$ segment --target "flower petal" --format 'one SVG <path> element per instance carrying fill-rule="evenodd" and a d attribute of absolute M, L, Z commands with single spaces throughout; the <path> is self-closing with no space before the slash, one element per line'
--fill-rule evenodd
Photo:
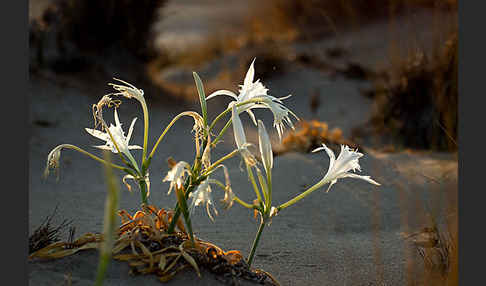
<path fill-rule="evenodd" d="M 99 149 L 112 151 L 114 153 L 118 153 L 118 152 L 114 146 L 113 147 L 108 145 L 96 145 L 92 147 L 97 148 Z"/>
<path fill-rule="evenodd" d="M 136 149 L 143 149 L 143 147 L 136 145 L 129 145 L 128 148 L 129 150 Z"/>
<path fill-rule="evenodd" d="M 254 58 L 246 74 L 244 81 L 244 86 L 248 86 L 252 84 L 253 83 L 255 70 L 254 69 L 254 63 L 256 59 L 257 58 Z"/>
<path fill-rule="evenodd" d="M 119 118 L 117 112 L 117 107 L 116 109 L 115 107 L 114 112 L 115 126 L 118 127 L 122 128 L 121 127 L 121 124 L 119 120 Z"/>
<path fill-rule="evenodd" d="M 346 177 L 360 179 L 364 180 L 370 183 L 375 185 L 380 186 L 381 184 L 377 182 L 370 178 L 370 176 L 365 176 L 352 173 L 348 173 L 342 176 L 344 177 L 342 178 Z"/>
<path fill-rule="evenodd" d="M 128 144 L 131 138 L 131 137 L 133 130 L 134 125 L 137 119 L 136 116 L 132 121 L 130 126 L 129 129 L 126 139 L 127 144 Z"/>
<path fill-rule="evenodd" d="M 268 175 L 271 171 L 273 167 L 273 153 L 271 143 L 268 134 L 262 121 L 258 119 L 258 126 L 259 146 L 260 152 L 261 154 L 264 167 Z"/>
<path fill-rule="evenodd" d="M 313 152 L 317 152 L 323 150 L 325 150 L 328 155 L 330 159 L 330 161 L 328 171 L 329 173 L 329 171 L 334 165 L 335 160 L 335 156 L 334 152 L 323 143 L 322 142 L 322 147 L 317 148 L 312 151 Z"/>
<path fill-rule="evenodd" d="M 243 146 L 246 142 L 246 138 L 243 126 L 238 114 L 236 110 L 235 104 L 233 104 L 231 108 L 232 108 L 232 122 L 235 139 L 236 144 L 238 148 L 239 149 L 243 148 Z"/>
<path fill-rule="evenodd" d="M 109 136 L 108 134 L 95 129 L 85 128 L 86 132 L 87 132 L 91 135 L 97 138 L 102 140 L 107 141 L 107 138 L 109 138 Z"/>
<path fill-rule="evenodd" d="M 257 123 L 254 113 L 249 109 L 245 111 L 249 114 L 249 115 L 255 125 L 257 125 Z"/>

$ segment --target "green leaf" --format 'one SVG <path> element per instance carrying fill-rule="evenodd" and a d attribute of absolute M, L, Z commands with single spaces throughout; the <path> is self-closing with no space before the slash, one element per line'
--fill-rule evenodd
<path fill-rule="evenodd" d="M 206 98 L 204 90 L 203 84 L 200 78 L 196 72 L 193 72 L 193 76 L 195 80 L 197 89 L 199 96 L 201 107 L 203 118 L 205 126 L 207 126 L 207 111 Z"/>

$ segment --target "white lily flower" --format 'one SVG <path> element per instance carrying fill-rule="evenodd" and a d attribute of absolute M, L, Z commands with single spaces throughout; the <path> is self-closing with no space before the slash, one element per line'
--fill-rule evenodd
<path fill-rule="evenodd" d="M 170 183 L 168 194 L 170 194 L 175 185 L 176 188 L 181 188 L 183 184 L 184 175 L 186 174 L 190 174 L 190 166 L 187 162 L 183 161 L 180 161 L 171 169 L 163 180 L 163 182 L 169 181 Z"/>
<path fill-rule="evenodd" d="M 105 150 L 109 150 L 114 153 L 118 153 L 116 146 L 120 149 L 118 150 L 123 153 L 129 157 L 131 157 L 129 150 L 136 149 L 142 149 L 142 147 L 137 145 L 129 145 L 129 141 L 130 141 L 133 130 L 133 128 L 137 118 L 133 119 L 126 137 L 120 123 L 116 107 L 114 113 L 115 125 L 110 124 L 109 131 L 113 137 L 114 142 L 115 140 L 116 147 L 114 143 L 108 132 L 103 132 L 98 130 L 86 128 L 85 129 L 88 133 L 97 138 L 106 141 L 105 145 L 94 146 L 94 147 Z"/>
<path fill-rule="evenodd" d="M 248 113 L 255 125 L 258 125 L 252 109 L 257 108 L 267 108 L 271 110 L 274 116 L 274 126 L 277 130 L 280 140 L 284 127 L 285 127 L 284 122 L 292 128 L 294 128 L 288 114 L 292 114 L 298 121 L 298 117 L 294 113 L 284 106 L 282 100 L 290 97 L 291 95 L 279 98 L 277 98 L 267 94 L 268 90 L 259 80 L 254 81 L 254 73 L 255 75 L 254 64 L 255 60 L 254 58 L 246 74 L 243 85 L 240 84 L 239 95 L 237 95 L 231 91 L 227 90 L 219 90 L 212 93 L 205 99 L 208 100 L 219 95 L 226 95 L 231 97 L 235 100 L 229 104 L 238 104 L 253 99 L 258 99 L 258 101 L 240 106 L 237 108 L 238 114 L 239 114 L 245 111 Z"/>
<path fill-rule="evenodd" d="M 259 145 L 262 161 L 267 174 L 268 175 L 270 174 L 273 167 L 273 153 L 271 143 L 268 134 L 262 121 L 258 119 L 258 129 Z"/>
<path fill-rule="evenodd" d="M 234 104 L 231 105 L 232 111 L 232 122 L 235 139 L 236 145 L 246 164 L 253 166 L 257 163 L 254 157 L 251 153 L 247 148 L 250 144 L 246 142 L 246 137 L 242 123 L 237 112 Z"/>
<path fill-rule="evenodd" d="M 211 205 L 213 208 L 214 213 L 217 215 L 218 213 L 213 203 L 211 194 L 210 179 L 206 179 L 201 183 L 195 191 L 189 194 L 189 195 L 192 199 L 191 203 L 189 207 L 189 210 L 191 214 L 191 216 L 194 212 L 195 207 L 201 205 L 199 204 L 205 203 L 206 205 L 207 214 L 212 221 L 214 221 L 214 219 L 212 215 L 211 214 L 209 206 Z"/>
<path fill-rule="evenodd" d="M 349 177 L 350 178 L 362 179 L 372 184 L 379 185 L 379 183 L 371 179 L 370 176 L 364 176 L 349 172 L 357 170 L 361 172 L 361 169 L 358 160 L 364 155 L 352 149 L 345 145 L 341 145 L 341 151 L 336 160 L 335 155 L 332 150 L 328 148 L 325 144 L 322 144 L 322 147 L 317 148 L 311 152 L 315 152 L 325 150 L 330 158 L 330 162 L 328 170 L 324 177 L 321 181 L 316 184 L 316 189 L 329 182 L 329 186 L 326 192 L 330 190 L 331 186 L 336 183 L 338 179 Z"/>

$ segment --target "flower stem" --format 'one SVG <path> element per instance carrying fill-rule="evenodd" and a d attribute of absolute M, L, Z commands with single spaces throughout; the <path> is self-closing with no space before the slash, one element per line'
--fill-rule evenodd
<path fill-rule="evenodd" d="M 223 162 L 228 159 L 232 158 L 233 157 L 240 151 L 237 150 L 235 150 L 224 156 L 215 162 L 209 167 L 207 169 L 203 174 L 203 176 L 208 176 L 211 172 L 213 170 L 217 167 Z"/>
<path fill-rule="evenodd" d="M 176 189 L 176 194 L 178 201 L 178 203 L 183 214 L 186 226 L 188 230 L 190 239 L 193 246 L 195 246 L 194 238 L 190 216 L 187 205 L 187 201 L 183 191 L 183 189 Z M 178 217 L 177 219 L 174 221 L 177 221 Z"/>
<path fill-rule="evenodd" d="M 137 183 L 139 183 L 141 196 L 142 203 L 148 205 L 147 196 L 146 182 L 143 180 L 141 180 Z"/>
<path fill-rule="evenodd" d="M 148 110 L 146 102 L 144 98 L 142 96 L 142 100 L 139 100 L 140 104 L 141 102 L 144 118 L 144 136 L 143 147 L 142 160 L 142 164 L 143 166 L 147 158 L 146 155 L 147 155 L 148 143 L 148 135 L 149 123 Z"/>
<path fill-rule="evenodd" d="M 292 199 L 284 203 L 277 207 L 277 208 L 279 211 L 290 206 L 294 204 L 308 195 L 321 187 L 326 183 L 322 181 L 319 182 L 308 189 L 299 195 Z"/>
<path fill-rule="evenodd" d="M 175 207 L 174 208 L 174 215 L 169 225 L 167 232 L 170 234 L 174 232 L 175 226 L 178 219 L 181 213 L 179 202 L 177 202 Z M 190 178 L 187 178 L 184 185 L 184 189 L 186 190 L 185 195 L 187 200 L 187 197 L 194 187 L 195 186 L 190 186 L 189 188 Z"/>
<path fill-rule="evenodd" d="M 211 144 L 211 147 L 214 148 L 214 147 L 218 141 L 219 141 L 231 124 L 232 123 L 232 119 L 229 119 L 225 126 L 223 128 L 218 135 Z"/>
<path fill-rule="evenodd" d="M 125 167 L 123 167 L 110 162 L 108 162 L 80 148 L 74 145 L 68 144 L 63 144 L 63 146 L 62 148 L 72 149 L 77 151 L 88 156 L 97 161 L 115 168 L 126 171 L 128 169 Z"/>
<path fill-rule="evenodd" d="M 253 172 L 250 166 L 248 164 L 247 166 L 247 171 L 251 182 L 258 200 L 260 202 L 262 202 L 262 198 L 261 197 L 260 192 L 257 185 L 254 177 Z"/>
<path fill-rule="evenodd" d="M 234 198 L 234 202 L 235 201 L 244 207 L 250 209 L 254 209 L 258 208 L 254 205 L 250 204 L 247 203 L 235 196 Z"/>
<path fill-rule="evenodd" d="M 152 158 L 160 142 L 161 142 L 165 135 L 175 122 L 183 116 L 190 116 L 194 118 L 194 112 L 189 111 L 187 112 L 183 112 L 174 117 L 173 119 L 165 129 L 159 137 L 154 146 L 148 158 Z"/>
<path fill-rule="evenodd" d="M 247 262 L 250 267 L 252 267 L 251 266 L 254 256 L 257 247 L 265 225 L 263 218 L 262 217 L 258 231 L 254 240 L 250 254 Z"/>

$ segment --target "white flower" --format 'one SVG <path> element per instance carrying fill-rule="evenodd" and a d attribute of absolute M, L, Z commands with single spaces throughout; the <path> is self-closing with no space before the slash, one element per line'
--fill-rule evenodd
<path fill-rule="evenodd" d="M 236 145 L 246 164 L 253 166 L 257 163 L 254 157 L 251 152 L 246 148 L 252 144 L 246 143 L 246 137 L 242 123 L 237 112 L 234 104 L 231 105 L 232 111 L 232 122 L 235 139 Z"/>
<path fill-rule="evenodd" d="M 183 161 L 180 161 L 171 169 L 163 180 L 163 182 L 169 181 L 170 183 L 168 194 L 170 194 L 174 186 L 176 186 L 176 188 L 181 188 L 183 184 L 183 179 L 185 174 L 190 174 L 190 166 L 187 162 Z"/>
<path fill-rule="evenodd" d="M 209 206 L 212 205 L 214 213 L 217 215 L 218 213 L 213 203 L 211 195 L 210 179 L 206 179 L 201 183 L 195 191 L 189 194 L 189 195 L 192 199 L 191 203 L 189 207 L 189 210 L 191 214 L 191 216 L 194 212 L 195 207 L 201 205 L 199 204 L 205 203 L 206 205 L 207 214 L 212 221 L 214 221 L 214 219 L 212 215 L 211 214 Z"/>
<path fill-rule="evenodd" d="M 273 167 L 273 153 L 271 143 L 268 134 L 262 121 L 258 119 L 258 129 L 259 145 L 262 161 L 267 174 L 268 175 L 270 175 Z"/>
<path fill-rule="evenodd" d="M 325 184 L 329 182 L 329 186 L 326 192 L 330 190 L 331 186 L 336 183 L 338 179 L 345 178 L 347 177 L 361 179 L 366 181 L 372 184 L 379 185 L 379 183 L 371 179 L 370 176 L 363 176 L 352 173 L 349 171 L 361 170 L 358 160 L 363 156 L 363 154 L 351 149 L 347 146 L 341 144 L 341 151 L 336 160 L 334 153 L 332 150 L 328 148 L 324 143 L 322 146 L 312 151 L 315 152 L 325 150 L 330 158 L 330 162 L 328 170 L 324 177 L 321 181 L 316 184 L 316 187 L 320 187 Z"/>
<path fill-rule="evenodd" d="M 142 149 L 142 147 L 135 145 L 129 145 L 129 141 L 130 141 L 133 130 L 133 128 L 137 118 L 133 119 L 128 132 L 127 136 L 125 137 L 123 129 L 121 127 L 122 124 L 120 123 L 116 107 L 114 113 L 115 125 L 111 124 L 108 129 L 112 136 L 116 144 L 116 146 L 112 140 L 108 132 L 103 132 L 98 130 L 86 128 L 85 129 L 88 133 L 97 138 L 106 141 L 106 145 L 93 146 L 104 150 L 109 150 L 114 153 L 118 153 L 117 146 L 119 149 L 119 151 L 130 157 L 131 157 L 129 150 L 134 149 Z"/>
<path fill-rule="evenodd" d="M 284 122 L 292 128 L 294 127 L 289 117 L 289 113 L 293 115 L 297 120 L 299 118 L 291 111 L 284 106 L 282 100 L 290 97 L 291 95 L 285 97 L 277 98 L 267 94 L 268 90 L 259 80 L 254 81 L 254 75 L 255 73 L 254 66 L 255 58 L 251 64 L 246 74 L 243 85 L 240 85 L 239 94 L 238 96 L 230 90 L 218 90 L 209 95 L 206 100 L 208 100 L 218 95 L 226 95 L 231 97 L 236 100 L 229 104 L 238 104 L 253 99 L 257 99 L 257 101 L 237 107 L 238 114 L 239 114 L 245 111 L 248 113 L 255 125 L 257 125 L 257 122 L 251 109 L 258 108 L 267 108 L 271 110 L 274 116 L 274 127 L 277 129 L 280 140 L 284 127 Z"/>

